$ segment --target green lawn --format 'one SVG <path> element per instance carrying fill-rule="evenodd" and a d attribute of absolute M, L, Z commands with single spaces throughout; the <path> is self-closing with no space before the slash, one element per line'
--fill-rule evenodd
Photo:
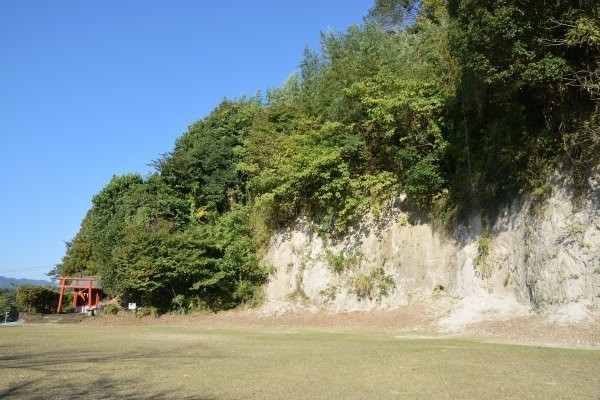
<path fill-rule="evenodd" d="M 406 338 L 391 333 L 341 332 L 302 329 L 230 327 L 212 328 L 201 324 L 173 326 L 101 326 L 96 324 L 75 324 L 71 325 L 29 325 L 0 327 L 0 398 L 69 398 L 281 399 L 600 399 L 600 351 L 577 350 L 489 344 L 460 340 Z"/>

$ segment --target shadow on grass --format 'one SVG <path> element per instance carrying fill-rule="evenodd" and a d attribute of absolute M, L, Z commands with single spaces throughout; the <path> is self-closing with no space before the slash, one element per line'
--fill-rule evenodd
<path fill-rule="evenodd" d="M 107 376 L 100 376 L 91 381 L 83 382 L 77 381 L 75 375 L 73 381 L 65 382 L 48 381 L 47 379 L 31 379 L 26 382 L 10 385 L 6 388 L 0 390 L 0 398 L 5 399 L 9 398 L 22 399 L 118 399 L 169 399 L 173 398 L 182 399 L 187 399 L 212 400 L 216 398 L 204 396 L 200 394 L 191 396 L 187 396 L 167 390 L 157 390 L 153 387 L 146 390 L 132 390 L 128 388 L 135 388 L 138 382 L 112 378 Z"/>
<path fill-rule="evenodd" d="M 96 351 L 83 351 L 73 348 L 73 352 L 67 354 L 56 352 L 36 353 L 1 356 L 0 361 L 2 365 L 1 369 L 22 369 L 44 370 L 48 367 L 59 366 L 68 366 L 72 364 L 90 363 L 94 363 L 98 364 L 108 362 L 114 362 L 116 357 L 120 363 L 131 361 L 147 361 L 164 359 L 173 355 L 172 351 L 165 351 L 161 352 L 148 349 L 141 351 L 134 352 L 132 351 L 119 354 L 111 353 L 104 353 Z M 218 354 L 202 355 L 195 354 L 195 358 L 202 358 L 213 359 L 222 358 Z"/>
<path fill-rule="evenodd" d="M 215 398 L 198 394 L 190 396 L 172 390 L 161 388 L 161 381 L 148 382 L 144 377 L 144 369 L 139 367 L 140 363 L 144 365 L 166 359 L 173 356 L 172 351 L 158 351 L 151 349 L 124 352 L 119 354 L 89 351 L 85 352 L 75 349 L 67 354 L 56 351 L 25 353 L 0 357 L 0 374 L 10 377 L 11 371 L 15 379 L 5 387 L 0 387 L 0 399 L 10 398 L 21 399 L 114 399 L 118 398 L 129 399 L 190 399 L 211 400 Z M 107 366 L 117 362 L 121 365 L 131 363 L 132 372 L 140 377 L 123 377 L 116 370 L 113 374 L 94 370 L 94 366 L 105 371 Z M 20 374 L 27 371 L 41 373 L 42 377 L 33 377 Z M 218 354 L 210 354 L 209 359 L 220 358 Z"/>

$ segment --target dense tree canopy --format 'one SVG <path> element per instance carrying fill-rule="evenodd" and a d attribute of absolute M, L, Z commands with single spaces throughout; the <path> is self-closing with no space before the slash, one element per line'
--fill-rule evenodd
<path fill-rule="evenodd" d="M 16 300 L 17 290 L 13 288 L 0 288 L 0 319 L 3 321 L 10 322 L 18 320 L 19 315 L 17 299 Z"/>
<path fill-rule="evenodd" d="M 574 172 L 580 174 L 598 160 L 598 105 L 597 101 L 598 73 L 600 54 L 600 9 L 597 1 L 509 1 L 453 0 L 448 3 L 451 20 L 450 46 L 461 69 L 458 98 L 464 117 L 464 135 L 469 137 L 471 148 L 467 150 L 474 166 L 473 177 L 485 197 L 506 193 L 511 193 L 544 176 L 543 170 L 554 166 L 554 162 L 567 159 L 575 161 Z M 595 137 L 589 138 L 590 128 Z"/>
<path fill-rule="evenodd" d="M 399 0 L 377 0 L 362 26 L 352 26 L 345 33 L 324 32 L 319 51 L 307 49 L 297 71 L 280 87 L 269 90 L 266 96 L 223 101 L 208 116 L 192 125 L 177 141 L 173 150 L 154 162 L 156 173 L 146 178 L 133 174 L 114 177 L 98 194 L 56 273 L 99 274 L 106 292 L 166 311 L 185 312 L 200 308 L 222 309 L 257 300 L 269 269 L 260 264 L 260 252 L 271 231 L 304 216 L 316 221 L 329 235 L 343 232 L 366 210 L 376 211 L 386 200 L 403 192 L 421 211 L 470 205 L 483 207 L 517 192 L 535 192 L 550 170 L 561 164 L 580 181 L 600 157 L 599 101 L 600 11 L 595 0 L 563 1 Z"/>

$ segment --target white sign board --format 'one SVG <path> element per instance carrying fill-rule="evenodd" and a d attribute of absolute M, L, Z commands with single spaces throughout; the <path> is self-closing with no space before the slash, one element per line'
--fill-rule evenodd
<path fill-rule="evenodd" d="M 128 309 L 131 310 L 136 310 L 137 306 L 137 304 L 135 303 L 128 303 Z"/>

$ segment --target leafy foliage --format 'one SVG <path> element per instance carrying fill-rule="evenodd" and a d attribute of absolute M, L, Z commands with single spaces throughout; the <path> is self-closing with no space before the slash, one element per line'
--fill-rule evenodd
<path fill-rule="evenodd" d="M 591 124 L 593 133 L 597 128 L 597 106 L 590 95 L 597 82 L 594 71 L 598 71 L 599 49 L 597 45 L 599 8 L 596 1 L 565 2 L 561 1 L 537 1 L 524 3 L 516 1 L 487 2 L 478 0 L 454 0 L 449 2 L 451 20 L 450 43 L 462 72 L 459 100 L 463 116 L 456 121 L 457 134 L 461 124 L 464 128 L 463 139 L 469 141 L 471 149 L 466 149 L 468 159 L 462 156 L 459 162 L 471 162 L 473 166 L 468 186 L 477 186 L 481 198 L 495 197 L 539 184 L 556 161 L 579 158 L 579 154 L 586 153 L 574 138 L 586 137 L 586 145 L 598 149 L 598 137 L 586 129 Z M 576 166 L 575 172 L 581 172 L 596 161 L 588 153 L 584 157 L 589 164 Z M 581 85 L 578 77 L 590 77 Z"/>
<path fill-rule="evenodd" d="M 58 298 L 59 294 L 55 291 L 53 289 L 39 286 L 24 285 L 18 287 L 16 295 L 16 301 L 18 306 L 21 311 L 29 313 L 49 313 L 56 312 L 56 308 L 58 303 Z"/>
<path fill-rule="evenodd" d="M 104 290 L 114 295 L 120 295 L 123 301 L 137 301 L 145 307 L 154 307 L 163 311 L 185 312 L 201 308 L 219 309 L 250 301 L 255 293 L 254 286 L 264 283 L 265 273 L 258 266 L 255 245 L 250 235 L 247 209 L 229 202 L 230 212 L 218 213 L 216 203 L 199 208 L 194 207 L 204 197 L 190 198 L 190 192 L 168 184 L 172 177 L 155 174 L 146 179 L 136 174 L 115 177 L 93 200 L 93 205 L 74 242 L 68 249 L 59 271 L 63 274 L 71 273 L 76 265 L 85 264 L 85 271 L 96 271 L 100 276 Z M 223 164 L 222 168 L 231 169 L 230 165 Z M 75 249 L 90 249 L 86 253 Z"/>
<path fill-rule="evenodd" d="M 61 262 L 50 275 L 57 276 L 59 270 L 62 275 L 69 276 L 84 275 L 89 276 L 93 276 L 97 274 L 97 264 L 94 259 L 94 253 L 89 238 L 89 224 L 90 214 L 89 210 L 81 224 L 80 229 L 72 241 L 66 243 L 67 251 Z"/>
<path fill-rule="evenodd" d="M 236 196 L 244 194 L 235 192 L 239 185 L 236 170 L 237 156 L 235 151 L 247 137 L 253 120 L 261 110 L 261 99 L 256 97 L 247 100 L 244 98 L 233 101 L 225 100 L 206 118 L 190 126 L 189 130 L 178 139 L 173 151 L 154 163 L 162 178 L 169 186 L 178 190 L 191 204 L 194 210 L 202 209 L 226 211 L 231 203 L 236 201 Z"/>
<path fill-rule="evenodd" d="M 12 288 L 0 288 L 0 319 L 3 323 L 5 319 L 7 323 L 18 320 L 19 316 L 18 307 L 16 297 L 17 291 Z M 8 315 L 4 314 L 8 311 Z"/>
<path fill-rule="evenodd" d="M 119 310 L 119 307 L 115 304 L 110 303 L 105 306 L 102 311 L 105 314 L 110 315 L 114 315 L 118 314 Z"/>
<path fill-rule="evenodd" d="M 105 291 L 138 302 L 148 309 L 184 313 L 200 309 L 221 309 L 257 302 L 268 272 L 259 264 L 261 248 L 273 230 L 305 216 L 319 223 L 324 233 L 335 235 L 345 232 L 366 211 L 378 212 L 387 199 L 403 191 L 411 202 L 425 212 L 453 206 L 488 205 L 502 196 L 528 191 L 539 197 L 545 193 L 545 174 L 559 163 L 568 164 L 579 181 L 600 161 L 599 100 L 600 21 L 597 1 L 537 1 L 427 0 L 376 0 L 363 25 L 350 27 L 345 33 L 322 32 L 320 51 L 306 49 L 298 69 L 281 87 L 268 90 L 267 96 L 225 100 L 179 138 L 173 150 L 152 163 L 157 173 L 144 179 L 138 173 L 114 177 L 93 199 L 93 204 L 55 273 L 65 274 L 100 274 Z M 359 296 L 377 298 L 391 292 L 394 279 L 381 269 L 355 276 L 354 289 Z M 343 257 L 333 268 L 342 269 Z"/>

